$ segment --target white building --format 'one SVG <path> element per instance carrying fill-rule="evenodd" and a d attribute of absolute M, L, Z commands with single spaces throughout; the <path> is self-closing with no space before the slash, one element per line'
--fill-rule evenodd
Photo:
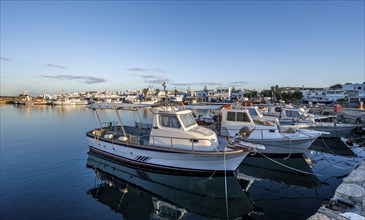
<path fill-rule="evenodd" d="M 320 89 L 302 90 L 303 100 L 305 102 L 322 103 L 320 102 L 324 103 L 335 102 L 340 99 L 348 99 L 349 104 L 350 103 L 357 103 L 361 101 L 365 101 L 365 83 L 347 83 L 342 86 L 342 89 L 332 89 L 328 87 L 326 88 Z"/>
<path fill-rule="evenodd" d="M 231 99 L 231 87 L 220 87 L 213 90 L 209 90 L 208 93 L 208 101 L 210 102 L 214 100 L 217 101 L 230 101 Z"/>
<path fill-rule="evenodd" d="M 361 101 L 365 102 L 365 82 L 361 83 L 347 83 L 343 85 L 343 89 L 345 92 L 349 103 L 358 103 Z"/>

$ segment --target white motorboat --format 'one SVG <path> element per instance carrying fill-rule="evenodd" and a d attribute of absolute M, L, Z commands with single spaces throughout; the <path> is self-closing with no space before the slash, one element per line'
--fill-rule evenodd
<path fill-rule="evenodd" d="M 327 134 L 324 134 L 324 137 L 330 137 L 339 138 L 348 136 L 349 133 L 356 128 L 357 128 L 358 125 L 354 124 L 349 124 L 340 122 L 335 116 L 315 116 L 311 118 L 308 119 L 312 121 L 312 122 L 309 127 L 309 129 L 311 129 L 319 131 L 327 132 Z"/>
<path fill-rule="evenodd" d="M 338 138 L 347 136 L 349 132 L 358 126 L 355 124 L 349 124 L 340 122 L 335 115 L 327 116 L 322 116 L 310 114 L 308 113 L 309 109 L 297 108 L 280 108 L 281 113 L 279 117 L 280 126 L 285 128 L 290 127 L 306 128 L 310 129 L 325 132 L 322 137 L 334 137 Z"/>
<path fill-rule="evenodd" d="M 113 211 L 121 213 L 128 219 L 183 219 L 188 215 L 194 214 L 200 216 L 204 216 L 210 218 L 238 218 L 246 214 L 254 208 L 253 204 L 248 195 L 242 188 L 245 183 L 236 179 L 235 175 L 223 176 L 214 175 L 210 178 L 206 176 L 192 175 L 181 175 L 161 173 L 129 166 L 90 153 L 87 162 L 87 166 L 95 171 L 96 178 L 103 182 L 91 188 L 88 192 L 100 202 L 109 206 Z"/>
<path fill-rule="evenodd" d="M 274 108 L 274 111 L 279 111 L 277 116 L 279 120 L 280 126 L 286 128 L 290 127 L 303 128 L 308 128 L 312 124 L 312 120 L 305 120 L 309 117 L 311 117 L 308 113 L 309 109 L 299 108 L 288 107 L 282 106 L 284 107 L 278 107 Z"/>
<path fill-rule="evenodd" d="M 206 173 L 219 172 L 233 172 L 250 152 L 256 151 L 257 148 L 265 148 L 262 146 L 249 143 L 242 140 L 238 140 L 232 141 L 225 138 L 218 138 L 216 134 L 212 130 L 197 125 L 190 110 L 179 110 L 170 106 L 164 107 L 158 107 L 154 105 L 130 104 L 95 104 L 88 106 L 95 111 L 99 121 L 100 127 L 86 133 L 90 151 L 102 155 L 130 164 L 166 171 L 181 172 Z M 139 127 L 137 123 L 133 126 L 124 126 L 120 117 L 119 110 L 137 110 L 141 108 L 149 108 L 153 114 L 153 124 L 151 129 Z M 107 126 L 103 127 L 97 111 L 104 109 L 113 109 L 118 117 L 120 125 L 114 125 L 111 123 Z"/>
<path fill-rule="evenodd" d="M 248 110 L 243 108 L 230 108 L 221 108 L 222 117 L 221 115 L 222 120 L 220 126 L 220 131 L 221 135 L 226 136 L 237 137 L 243 140 L 264 145 L 266 149 L 258 149 L 259 152 L 270 154 L 303 154 L 310 146 L 321 134 L 320 132 L 304 129 L 279 129 L 278 125 L 265 121 L 253 120 Z"/>

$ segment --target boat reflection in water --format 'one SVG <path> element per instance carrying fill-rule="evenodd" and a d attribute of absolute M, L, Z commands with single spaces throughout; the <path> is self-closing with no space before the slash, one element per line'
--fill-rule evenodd
<path fill-rule="evenodd" d="M 313 172 L 311 167 L 305 158 L 301 157 L 277 158 L 279 157 L 272 158 L 260 157 L 257 156 L 253 157 L 246 157 L 242 164 L 238 168 L 238 177 L 242 174 L 251 176 L 255 178 L 253 183 L 248 190 L 250 197 L 254 202 L 256 210 L 260 210 L 260 213 L 251 212 L 250 219 L 306 219 L 316 212 L 323 202 L 322 189 L 326 183 L 322 183 L 322 179 Z"/>
<path fill-rule="evenodd" d="M 314 175 L 310 166 L 311 160 L 304 155 L 296 157 L 282 158 L 271 158 L 263 156 L 247 157 L 242 163 L 238 169 L 239 172 L 238 175 L 242 174 L 251 176 L 257 179 L 262 179 L 276 182 L 287 185 L 294 186 L 298 186 L 308 188 L 318 188 L 321 184 L 321 182 L 316 175 Z"/>
<path fill-rule="evenodd" d="M 254 205 L 243 188 L 247 187 L 250 181 L 238 180 L 234 175 L 226 176 L 218 176 L 212 175 L 212 177 L 203 176 L 183 176 L 164 173 L 159 173 L 130 167 L 89 152 L 87 167 L 94 169 L 96 177 L 102 182 L 87 192 L 99 201 L 111 207 L 113 211 L 121 213 L 128 219 L 149 219 L 159 217 L 170 219 L 179 219 L 187 215 L 196 215 L 211 218 L 236 218 L 244 216 L 253 209 Z"/>
<path fill-rule="evenodd" d="M 346 143 L 346 139 L 329 137 L 321 137 L 323 138 L 319 138 L 309 147 L 311 148 L 308 149 L 317 151 L 331 154 L 336 155 L 348 157 L 356 157 L 357 155 Z"/>

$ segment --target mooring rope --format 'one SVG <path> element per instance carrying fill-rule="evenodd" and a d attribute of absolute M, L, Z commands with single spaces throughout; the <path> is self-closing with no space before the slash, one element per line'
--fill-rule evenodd
<path fill-rule="evenodd" d="M 202 181 L 203 182 L 210 180 L 211 180 L 216 172 L 216 170 L 215 170 L 210 177 Z"/>
<path fill-rule="evenodd" d="M 345 168 L 347 167 L 341 167 L 336 165 L 330 161 L 324 156 L 323 152 L 320 152 L 324 159 L 334 167 L 335 167 L 339 169 L 353 169 L 356 165 L 349 167 Z"/>
<path fill-rule="evenodd" d="M 226 211 L 226 219 L 228 220 L 229 218 L 228 200 L 227 182 L 226 169 L 226 151 L 224 151 L 224 175 L 225 179 L 224 177 L 225 183 L 225 195 Z"/>
<path fill-rule="evenodd" d="M 321 137 L 322 141 L 325 146 L 332 154 L 337 155 L 334 151 L 331 150 L 325 141 L 323 136 L 321 134 Z"/>
<path fill-rule="evenodd" d="M 278 132 L 282 134 L 285 138 L 289 140 L 290 144 L 290 150 L 291 150 L 287 157 L 283 159 L 286 160 L 289 158 L 290 158 L 291 155 L 293 150 L 293 146 L 292 143 L 291 138 L 290 138 L 283 133 L 278 130 Z"/>
<path fill-rule="evenodd" d="M 258 151 L 257 151 L 258 153 L 271 161 L 287 168 L 298 172 L 310 175 L 319 176 L 324 176 L 322 175 L 316 174 L 304 171 L 288 166 L 277 161 L 272 159 L 264 154 Z"/>
<path fill-rule="evenodd" d="M 119 211 L 121 205 L 125 196 L 126 192 L 123 192 L 123 194 L 120 201 L 119 201 L 116 211 Z M 128 187 L 128 183 L 126 187 L 127 189 Z"/>

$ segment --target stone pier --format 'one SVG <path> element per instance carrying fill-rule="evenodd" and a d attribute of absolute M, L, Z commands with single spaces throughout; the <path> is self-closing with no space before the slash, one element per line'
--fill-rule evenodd
<path fill-rule="evenodd" d="M 323 205 L 314 215 L 309 218 L 309 220 L 324 220 L 328 219 L 341 220 L 365 220 L 365 161 L 362 161 L 348 176 L 343 179 L 343 183 L 336 189 L 335 194 L 331 201 Z"/>

